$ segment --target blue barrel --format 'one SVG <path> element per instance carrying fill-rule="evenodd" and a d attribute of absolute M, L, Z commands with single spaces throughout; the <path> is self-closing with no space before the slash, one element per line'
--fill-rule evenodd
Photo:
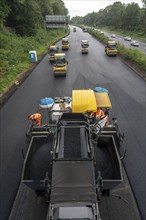
<path fill-rule="evenodd" d="M 94 90 L 94 92 L 103 93 L 108 93 L 108 90 L 104 88 L 100 87 L 95 87 Z"/>
<path fill-rule="evenodd" d="M 39 105 L 42 109 L 43 108 L 51 109 L 54 104 L 54 99 L 53 99 L 49 97 L 46 97 L 40 100 L 39 101 Z"/>

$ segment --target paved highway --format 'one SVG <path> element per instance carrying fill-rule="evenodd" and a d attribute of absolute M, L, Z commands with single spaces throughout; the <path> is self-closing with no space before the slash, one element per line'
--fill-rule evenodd
<path fill-rule="evenodd" d="M 142 51 L 145 55 L 146 53 L 146 42 L 143 42 L 133 38 L 132 39 L 131 41 L 128 41 L 124 40 L 125 36 L 117 35 L 118 34 L 114 35 L 117 37 L 113 38 L 111 36 L 112 34 L 111 33 L 103 32 L 106 36 L 107 36 L 112 40 L 116 41 L 118 43 L 122 44 L 127 48 L 136 49 Z M 133 46 L 132 47 L 131 43 L 133 40 L 137 41 L 138 41 L 139 45 L 139 47 Z"/>
<path fill-rule="evenodd" d="M 47 96 L 51 97 L 58 96 L 71 96 L 72 89 L 93 88 L 97 86 L 103 87 L 109 90 L 109 93 L 113 106 L 111 117 L 117 117 L 120 125 L 125 134 L 125 139 L 124 146 L 126 147 L 127 151 L 126 157 L 123 162 L 134 192 L 143 219 L 146 220 L 146 214 L 145 209 L 146 205 L 145 190 L 146 181 L 145 152 L 145 100 L 146 96 L 145 85 L 145 81 L 137 75 L 116 57 L 109 57 L 104 54 L 104 46 L 90 35 L 77 28 L 77 32 L 71 32 L 69 38 L 71 46 L 69 51 L 66 52 L 68 63 L 68 73 L 66 78 L 54 78 L 52 68 L 48 61 L 48 56 L 46 55 L 39 65 L 36 67 L 32 73 L 0 110 L 0 116 L 1 152 L 0 189 L 0 196 L 1 200 L 0 211 L 2 220 L 7 220 L 20 182 L 21 171 L 23 162 L 22 150 L 26 152 L 25 134 L 28 125 L 27 116 L 36 111 L 38 100 Z M 82 39 L 88 39 L 90 43 L 89 54 L 87 55 L 82 55 L 80 45 Z"/>

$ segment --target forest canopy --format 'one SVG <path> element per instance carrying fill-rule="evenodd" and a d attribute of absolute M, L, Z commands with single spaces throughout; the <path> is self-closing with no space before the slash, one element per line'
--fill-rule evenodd
<path fill-rule="evenodd" d="M 97 27 L 108 26 L 117 29 L 121 29 L 131 31 L 140 31 L 144 32 L 146 28 L 146 21 L 145 23 L 146 17 L 146 9 L 145 7 L 141 8 L 139 6 L 137 3 L 123 4 L 119 1 L 120 2 L 116 2 L 112 5 L 107 6 L 105 9 L 101 9 L 99 12 L 95 12 L 89 13 L 86 16 L 82 17 L 78 16 L 74 17 L 71 19 L 71 23 L 78 24 L 84 24 L 88 26 L 99 26 Z M 144 0 L 143 3 L 145 3 Z"/>
<path fill-rule="evenodd" d="M 68 15 L 68 11 L 65 7 L 64 2 L 61 0 L 1 0 L 0 3 L 0 27 L 6 26 L 10 28 L 18 34 L 22 36 L 26 35 L 29 36 L 36 34 L 38 29 L 44 26 L 45 15 Z"/>

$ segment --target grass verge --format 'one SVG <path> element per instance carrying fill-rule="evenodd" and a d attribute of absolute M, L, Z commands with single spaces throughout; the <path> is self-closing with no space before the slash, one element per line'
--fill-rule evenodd
<path fill-rule="evenodd" d="M 54 42 L 60 38 L 67 34 L 67 30 L 63 29 L 51 30 L 50 29 L 48 33 L 43 30 L 38 30 L 38 32 L 36 36 L 32 37 L 23 37 L 19 36 L 7 29 L 3 29 L 2 31 L 1 29 L 0 42 L 1 42 L 0 47 L 0 61 L 1 59 L 0 66 L 0 95 L 2 95 L 17 79 L 21 73 L 29 69 L 32 65 L 30 62 L 29 53 L 29 51 L 34 50 L 36 50 L 37 54 L 38 60 L 42 57 L 41 56 L 47 52 L 47 47 Z"/>
<path fill-rule="evenodd" d="M 143 32 L 137 31 L 139 32 L 133 31 L 133 32 L 125 30 L 120 29 L 116 29 L 108 27 L 101 27 L 101 30 L 112 33 L 117 34 L 124 36 L 129 36 L 135 39 L 140 40 L 146 42 L 146 37 L 145 32 Z"/>
<path fill-rule="evenodd" d="M 123 58 L 132 62 L 138 65 L 139 67 L 142 71 L 146 71 L 146 55 L 142 52 L 136 49 L 126 48 L 122 45 L 121 44 L 117 44 L 118 49 L 119 53 Z M 105 36 L 99 32 L 92 28 L 88 28 L 88 32 L 95 37 L 100 41 L 104 43 L 105 45 L 109 39 L 110 40 L 107 36 Z"/>

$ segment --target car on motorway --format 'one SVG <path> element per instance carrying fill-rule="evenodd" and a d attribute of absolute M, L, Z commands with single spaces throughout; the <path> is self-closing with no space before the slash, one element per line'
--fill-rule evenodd
<path fill-rule="evenodd" d="M 134 40 L 130 43 L 132 47 L 133 46 L 139 47 L 139 42 Z"/>
<path fill-rule="evenodd" d="M 114 34 L 111 35 L 112 38 L 116 38 L 116 35 Z"/>
<path fill-rule="evenodd" d="M 129 41 L 131 41 L 131 37 L 127 36 L 124 38 L 124 40 Z"/>

